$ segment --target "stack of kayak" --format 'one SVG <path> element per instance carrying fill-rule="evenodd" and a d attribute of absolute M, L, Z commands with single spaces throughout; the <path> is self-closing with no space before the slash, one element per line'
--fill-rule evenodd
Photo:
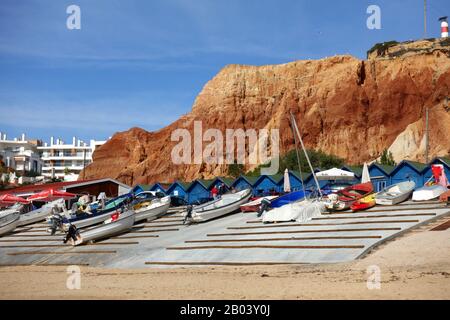
<path fill-rule="evenodd" d="M 335 193 L 330 194 L 325 202 L 325 206 L 328 211 L 341 211 L 349 209 L 356 201 L 361 200 L 366 197 L 373 193 L 373 186 L 371 182 L 364 183 L 358 184 L 340 190 Z M 367 199 L 363 201 L 370 201 L 370 199 Z"/>

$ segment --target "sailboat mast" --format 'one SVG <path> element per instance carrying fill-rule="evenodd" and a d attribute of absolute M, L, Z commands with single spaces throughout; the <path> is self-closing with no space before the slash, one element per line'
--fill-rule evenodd
<path fill-rule="evenodd" d="M 304 184 L 303 176 L 301 167 L 300 158 L 298 147 L 298 141 L 296 133 L 294 128 L 294 124 L 292 120 L 293 116 L 292 111 L 291 113 L 291 125 L 293 133 L 295 144 L 296 153 L 297 157 L 297 162 L 300 175 L 300 179 L 302 184 L 302 188 L 305 196 L 306 196 L 306 192 Z"/>
<path fill-rule="evenodd" d="M 312 174 L 320 195 L 321 196 L 323 196 L 321 189 L 313 168 L 308 155 L 302 139 L 297 125 L 294 117 L 292 113 L 291 112 L 291 117 L 294 128 L 298 138 L 300 142 L 306 158 Z"/>

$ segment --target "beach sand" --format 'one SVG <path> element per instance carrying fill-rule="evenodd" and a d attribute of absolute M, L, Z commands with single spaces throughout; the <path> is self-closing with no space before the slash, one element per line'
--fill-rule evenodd
<path fill-rule="evenodd" d="M 0 299 L 205 299 L 450 299 L 450 229 L 445 231 L 419 231 L 411 232 L 396 240 L 386 243 L 362 259 L 346 264 L 230 267 L 196 267 L 169 269 L 149 268 L 133 270 L 117 270 L 86 267 L 81 267 L 81 288 L 77 290 L 68 290 L 66 284 L 68 275 L 65 267 L 49 266 L 0 267 Z M 381 272 L 381 289 L 367 289 L 367 266 L 377 265 Z"/>

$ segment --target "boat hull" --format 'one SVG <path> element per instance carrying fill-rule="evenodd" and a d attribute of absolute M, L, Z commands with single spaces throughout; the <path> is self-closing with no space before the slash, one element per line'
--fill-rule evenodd
<path fill-rule="evenodd" d="M 170 199 L 169 197 L 168 201 L 161 202 L 159 206 L 152 207 L 135 210 L 136 215 L 135 222 L 138 222 L 144 220 L 152 220 L 156 219 L 167 212 L 170 206 Z"/>
<path fill-rule="evenodd" d="M 120 234 L 124 233 L 131 229 L 135 222 L 135 214 L 133 210 L 129 210 L 121 214 L 121 217 L 116 221 L 96 226 L 91 229 L 80 232 L 80 237 L 78 241 L 71 241 L 71 245 L 75 246 L 84 244 L 88 242 L 108 238 Z"/>
<path fill-rule="evenodd" d="M 274 196 L 269 196 L 267 197 L 263 197 L 247 203 L 240 206 L 241 211 L 244 212 L 258 212 L 258 211 L 260 208 L 261 203 L 263 199 L 266 199 L 270 201 L 278 197 Z"/>
<path fill-rule="evenodd" d="M 413 192 L 412 200 L 415 201 L 424 201 L 437 199 L 441 194 L 445 193 L 448 189 L 442 186 L 438 185 L 434 185 L 430 186 L 425 186 L 421 188 L 420 188 Z"/>
<path fill-rule="evenodd" d="M 0 236 L 3 236 L 10 233 L 11 232 L 18 226 L 20 217 L 20 212 L 16 211 L 3 215 L 2 215 L 0 219 Z"/>
<path fill-rule="evenodd" d="M 61 206 L 62 204 L 63 211 L 65 208 L 64 203 L 64 199 L 63 201 L 57 200 L 58 201 L 51 202 L 43 206 L 39 209 L 34 210 L 20 215 L 20 219 L 19 226 L 24 226 L 45 220 L 48 216 L 52 214 L 52 209 L 53 205 Z"/>
<path fill-rule="evenodd" d="M 248 189 L 235 194 L 223 195 L 221 199 L 213 201 L 214 202 L 204 205 L 199 208 L 197 207 L 193 209 L 192 220 L 195 222 L 204 222 L 239 210 L 241 205 L 245 203 L 249 200 L 252 195 L 251 189 Z M 221 200 L 223 201 L 228 197 L 236 196 L 236 195 L 240 196 L 233 202 L 223 206 L 220 206 Z M 217 205 L 217 207 L 212 209 L 208 209 L 209 207 Z"/>
<path fill-rule="evenodd" d="M 376 204 L 381 205 L 395 205 L 405 201 L 410 197 L 414 190 L 415 186 L 414 182 L 409 181 L 407 182 L 403 182 L 395 184 L 386 188 L 381 191 L 375 196 L 375 200 Z"/>

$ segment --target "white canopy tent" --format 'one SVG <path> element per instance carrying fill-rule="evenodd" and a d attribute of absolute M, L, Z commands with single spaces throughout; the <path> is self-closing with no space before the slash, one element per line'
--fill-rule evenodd
<path fill-rule="evenodd" d="M 352 180 L 355 178 L 354 173 L 336 168 L 332 168 L 332 169 L 327 170 L 316 173 L 317 179 L 320 180 Z"/>

